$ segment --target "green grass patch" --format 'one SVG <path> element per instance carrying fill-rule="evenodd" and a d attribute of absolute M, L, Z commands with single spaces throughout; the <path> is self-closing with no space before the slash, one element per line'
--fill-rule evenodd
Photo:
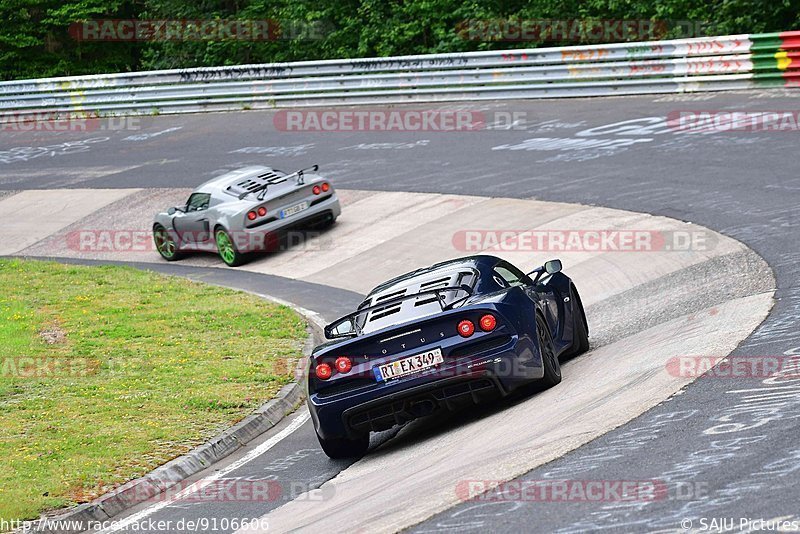
<path fill-rule="evenodd" d="M 184 453 L 245 417 L 292 380 L 293 364 L 300 357 L 306 333 L 304 320 L 291 310 L 248 294 L 123 267 L 87 267 L 35 261 L 0 260 L 0 511 L 0 519 L 34 519 L 43 511 L 85 502 Z"/>

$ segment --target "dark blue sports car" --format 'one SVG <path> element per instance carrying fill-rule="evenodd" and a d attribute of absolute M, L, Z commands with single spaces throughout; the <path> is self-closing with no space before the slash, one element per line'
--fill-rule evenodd
<path fill-rule="evenodd" d="M 571 279 L 561 272 L 561 261 L 553 260 L 527 274 L 502 259 L 485 254 L 444 262 L 399 276 L 374 288 L 355 311 L 325 327 L 325 336 L 330 340 L 313 351 L 308 382 L 309 406 L 317 435 L 324 452 L 331 458 L 360 457 L 367 451 L 370 431 L 381 431 L 442 410 L 452 410 L 505 395 L 528 383 L 539 381 L 549 387 L 561 382 L 560 357 L 577 355 L 588 350 L 588 327 L 580 297 Z"/>

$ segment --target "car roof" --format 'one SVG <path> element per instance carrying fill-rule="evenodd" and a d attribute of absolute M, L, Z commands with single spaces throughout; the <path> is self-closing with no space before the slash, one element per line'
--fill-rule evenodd
<path fill-rule="evenodd" d="M 440 273 L 448 272 L 467 268 L 480 269 L 486 266 L 492 267 L 503 259 L 490 255 L 475 255 L 443 261 L 427 267 L 408 272 L 393 278 L 375 287 L 367 296 L 367 300 L 377 294 L 386 292 L 387 290 L 407 286 L 418 278 L 427 278 L 435 276 Z"/>
<path fill-rule="evenodd" d="M 360 318 L 362 332 L 367 333 L 410 320 L 432 315 L 442 311 L 442 305 L 452 305 L 469 296 L 470 292 L 458 291 L 450 291 L 434 294 L 430 292 L 447 288 L 458 288 L 465 286 L 475 289 L 484 273 L 503 260 L 497 257 L 488 255 L 476 255 L 452 259 L 406 273 L 390 280 L 378 286 L 369 293 L 359 308 L 370 307 L 371 311 L 364 312 Z"/>
<path fill-rule="evenodd" d="M 215 194 L 221 193 L 230 187 L 234 187 L 248 180 L 252 180 L 265 174 L 273 174 L 278 177 L 286 174 L 266 166 L 256 165 L 251 165 L 222 174 L 207 181 L 196 188 L 194 192 L 199 192 Z M 237 191 L 232 191 L 233 194 L 237 194 Z"/>

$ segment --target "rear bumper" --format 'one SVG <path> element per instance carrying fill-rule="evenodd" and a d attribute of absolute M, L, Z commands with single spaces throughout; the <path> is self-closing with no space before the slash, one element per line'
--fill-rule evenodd
<path fill-rule="evenodd" d="M 442 379 L 432 383 L 410 388 L 399 393 L 358 405 L 344 411 L 341 417 L 346 430 L 350 436 L 367 432 L 384 430 L 442 410 L 454 410 L 496 398 L 506 393 L 500 381 L 485 370 L 468 377 L 454 377 Z"/>
<path fill-rule="evenodd" d="M 352 437 L 372 431 L 381 431 L 442 410 L 454 410 L 504 396 L 521 385 L 542 377 L 543 371 L 538 350 L 533 350 L 527 338 L 514 338 L 510 344 L 499 350 L 459 359 L 458 363 L 447 366 L 435 373 L 413 376 L 398 382 L 375 383 L 371 386 L 331 396 L 311 393 L 308 404 L 316 431 L 322 438 Z"/>
<path fill-rule="evenodd" d="M 263 225 L 252 228 L 243 228 L 243 232 L 247 236 L 242 243 L 237 243 L 239 251 L 244 253 L 268 250 L 273 246 L 270 237 L 277 237 L 296 228 L 303 228 L 315 223 L 337 219 L 341 213 L 341 207 L 337 196 L 335 193 L 328 198 L 312 206 L 298 215 L 276 220 Z M 257 239 L 255 236 L 263 237 Z"/>

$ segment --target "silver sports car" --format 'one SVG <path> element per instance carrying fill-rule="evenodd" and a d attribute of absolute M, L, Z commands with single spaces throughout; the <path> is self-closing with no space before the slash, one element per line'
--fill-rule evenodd
<path fill-rule="evenodd" d="M 180 259 L 187 251 L 216 250 L 228 266 L 240 265 L 248 252 L 269 250 L 279 235 L 292 228 L 322 227 L 332 225 L 341 212 L 339 201 L 331 182 L 316 173 L 318 165 L 289 174 L 264 166 L 248 166 L 217 177 L 199 186 L 189 197 L 185 205 L 174 207 L 155 216 L 153 227 L 155 245 L 162 257 L 169 261 Z"/>

